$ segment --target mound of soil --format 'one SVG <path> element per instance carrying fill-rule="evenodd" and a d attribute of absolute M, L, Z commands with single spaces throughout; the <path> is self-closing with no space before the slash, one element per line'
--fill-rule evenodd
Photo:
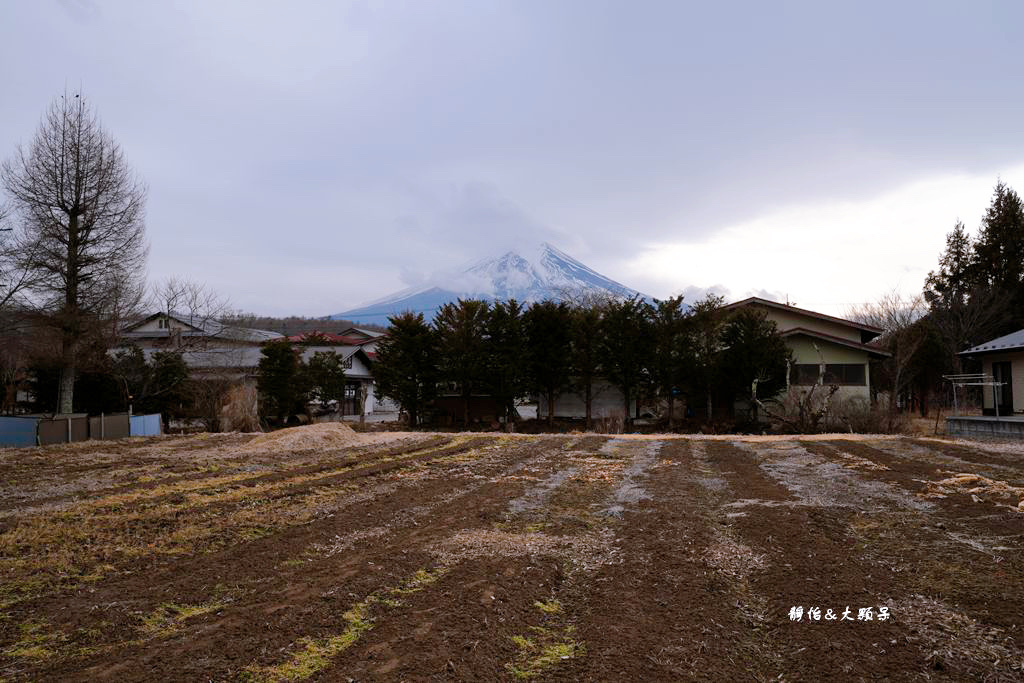
<path fill-rule="evenodd" d="M 247 444 L 247 449 L 254 451 L 278 451 L 287 452 L 294 451 L 330 449 L 360 444 L 363 439 L 350 427 L 342 423 L 331 422 L 283 429 L 258 436 Z"/>

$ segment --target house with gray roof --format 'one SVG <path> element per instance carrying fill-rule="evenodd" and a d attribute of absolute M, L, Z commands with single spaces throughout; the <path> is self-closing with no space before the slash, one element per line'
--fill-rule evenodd
<path fill-rule="evenodd" d="M 151 315 L 124 328 L 121 335 L 121 346 L 137 345 L 148 359 L 158 351 L 180 351 L 193 379 L 227 380 L 233 383 L 255 383 L 264 342 L 286 338 L 275 332 L 230 325 L 211 319 L 174 312 L 160 312 Z M 340 408 L 342 415 L 360 414 L 362 410 L 373 412 L 378 409 L 379 400 L 374 394 L 371 369 L 372 360 L 363 343 L 340 343 L 327 346 L 309 345 L 298 342 L 294 345 L 306 363 L 318 352 L 335 352 L 340 358 L 346 374 L 345 397 Z"/>
<path fill-rule="evenodd" d="M 958 355 L 976 358 L 982 362 L 982 373 L 999 385 L 993 390 L 983 391 L 983 414 L 990 415 L 1010 416 L 1024 414 L 1024 329 L 1012 333 L 975 346 L 963 351 Z"/>

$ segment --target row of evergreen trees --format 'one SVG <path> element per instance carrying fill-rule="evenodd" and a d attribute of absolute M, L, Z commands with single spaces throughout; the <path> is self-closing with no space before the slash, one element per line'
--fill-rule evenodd
<path fill-rule="evenodd" d="M 924 292 L 930 320 L 947 352 L 949 370 L 960 371 L 961 363 L 957 353 L 969 347 L 1024 327 L 1024 205 L 1017 193 L 1000 180 L 995 187 L 991 204 L 983 216 L 977 237 L 973 239 L 959 219 L 946 239 L 946 247 L 939 260 L 938 268 L 928 275 Z"/>
<path fill-rule="evenodd" d="M 991 203 L 984 213 L 976 237 L 972 237 L 962 221 L 958 220 L 946 237 L 946 246 L 939 259 L 938 267 L 927 276 L 920 305 L 893 296 L 869 308 L 868 315 L 860 317 L 887 330 L 882 341 L 894 355 L 874 369 L 872 384 L 889 390 L 891 403 L 900 398 L 915 400 L 922 413 L 926 415 L 930 396 L 943 395 L 948 399 L 949 386 L 943 375 L 981 371 L 977 361 L 958 355 L 964 350 L 1024 327 L 1024 203 L 1013 189 L 1000 180 L 995 186 Z"/>
<path fill-rule="evenodd" d="M 730 404 L 735 397 L 749 398 L 754 379 L 758 379 L 760 396 L 770 396 L 785 386 L 789 352 L 774 324 L 754 309 L 727 310 L 721 297 L 710 295 L 692 306 L 684 305 L 682 296 L 649 303 L 639 298 L 574 305 L 546 300 L 525 307 L 516 301 L 490 303 L 478 300 L 463 300 L 445 305 L 431 324 L 421 314 L 405 313 L 391 318 L 389 334 L 378 347 L 374 373 L 379 393 L 397 401 L 414 426 L 427 416 L 442 387 L 452 387 L 462 397 L 462 422 L 469 423 L 470 397 L 484 395 L 494 398 L 504 419 L 513 418 L 515 402 L 528 395 L 545 396 L 549 422 L 553 421 L 555 399 L 564 392 L 576 392 L 584 402 L 588 429 L 592 419 L 592 401 L 599 382 L 609 382 L 621 391 L 627 421 L 632 400 L 661 401 L 666 407 L 670 428 L 675 420 L 677 399 L 685 395 L 688 405 L 703 405 L 709 418 L 715 402 Z"/>

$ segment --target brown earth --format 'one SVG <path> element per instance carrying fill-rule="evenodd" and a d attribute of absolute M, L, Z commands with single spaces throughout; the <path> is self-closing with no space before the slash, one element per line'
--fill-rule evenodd
<path fill-rule="evenodd" d="M 1024 676 L 1024 447 L 899 437 L 611 437 L 591 435 L 365 434 L 320 427 L 291 430 L 275 438 L 236 434 L 126 440 L 0 452 L 0 680 L 617 680 L 1021 680 Z"/>

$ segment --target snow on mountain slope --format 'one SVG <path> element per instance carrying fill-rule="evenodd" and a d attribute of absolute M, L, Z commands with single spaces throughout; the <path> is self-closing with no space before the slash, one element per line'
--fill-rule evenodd
<path fill-rule="evenodd" d="M 639 293 L 604 276 L 549 244 L 544 243 L 532 252 L 510 251 L 496 258 L 480 261 L 455 274 L 440 278 L 426 286 L 406 289 L 358 308 L 329 316 L 333 319 L 347 319 L 362 323 L 386 324 L 389 316 L 405 311 L 422 312 L 429 321 L 445 303 L 459 299 L 476 298 L 492 301 L 515 299 L 526 304 L 547 299 L 562 300 L 593 294 L 620 297 L 632 297 Z"/>

